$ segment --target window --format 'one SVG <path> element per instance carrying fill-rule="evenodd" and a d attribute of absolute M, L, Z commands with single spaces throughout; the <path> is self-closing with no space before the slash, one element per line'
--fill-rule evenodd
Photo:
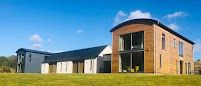
<path fill-rule="evenodd" d="M 66 61 L 66 72 L 68 69 L 68 63 Z"/>
<path fill-rule="evenodd" d="M 183 57 L 183 43 L 181 42 L 179 42 L 179 56 L 182 57 Z"/>
<path fill-rule="evenodd" d="M 160 53 L 160 59 L 159 57 L 160 61 L 160 68 L 162 68 L 162 55 Z"/>
<path fill-rule="evenodd" d="M 191 74 L 191 63 L 188 63 L 188 74 Z"/>
<path fill-rule="evenodd" d="M 32 62 L 32 54 L 29 54 L 29 62 Z"/>
<path fill-rule="evenodd" d="M 92 59 L 90 62 L 90 70 L 92 70 L 92 65 L 93 67 Z"/>
<path fill-rule="evenodd" d="M 144 49 L 144 32 L 142 31 L 133 33 L 122 35 L 119 37 L 119 49 L 120 51 L 129 50 L 139 50 Z"/>
<path fill-rule="evenodd" d="M 165 34 L 163 32 L 162 37 L 162 49 L 165 50 Z"/>
<path fill-rule="evenodd" d="M 176 40 L 174 38 L 173 46 L 174 44 L 174 48 L 176 48 Z"/>
<path fill-rule="evenodd" d="M 61 65 L 60 71 L 62 72 L 62 62 Z"/>

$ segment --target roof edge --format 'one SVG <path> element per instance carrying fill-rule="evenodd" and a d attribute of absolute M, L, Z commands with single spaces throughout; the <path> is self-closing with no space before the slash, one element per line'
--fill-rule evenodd
<path fill-rule="evenodd" d="M 186 41 L 193 45 L 196 44 L 194 42 L 187 38 L 176 32 L 163 24 L 156 20 L 152 19 L 141 18 L 139 19 L 134 19 L 127 21 L 124 22 L 119 24 L 110 30 L 110 32 L 112 32 L 118 29 L 127 25 L 136 24 L 146 24 L 151 25 L 155 24 L 167 31 L 173 34 Z"/>

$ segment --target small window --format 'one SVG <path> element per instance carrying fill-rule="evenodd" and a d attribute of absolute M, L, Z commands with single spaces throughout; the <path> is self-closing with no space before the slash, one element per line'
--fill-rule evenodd
<path fill-rule="evenodd" d="M 32 54 L 29 54 L 29 62 L 32 62 Z"/>
<path fill-rule="evenodd" d="M 92 59 L 90 62 L 90 70 L 92 70 L 92 65 L 93 67 Z"/>
<path fill-rule="evenodd" d="M 184 47 L 183 49 L 183 43 L 181 42 L 179 42 L 179 56 L 182 57 L 183 57 L 183 51 Z"/>
<path fill-rule="evenodd" d="M 173 46 L 174 44 L 174 48 L 176 48 L 176 40 L 174 38 Z"/>
<path fill-rule="evenodd" d="M 165 34 L 163 32 L 162 37 L 162 49 L 165 50 Z"/>
<path fill-rule="evenodd" d="M 66 71 L 68 71 L 68 63 L 66 61 Z"/>
<path fill-rule="evenodd" d="M 160 59 L 159 57 L 160 61 L 160 68 L 162 68 L 162 55 L 160 53 Z"/>
<path fill-rule="evenodd" d="M 60 64 L 61 66 L 60 70 L 62 73 L 62 63 Z"/>

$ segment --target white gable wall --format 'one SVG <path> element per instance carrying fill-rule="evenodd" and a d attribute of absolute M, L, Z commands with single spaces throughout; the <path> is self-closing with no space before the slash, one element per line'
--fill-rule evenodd
<path fill-rule="evenodd" d="M 97 57 L 96 59 L 92 59 L 86 60 L 84 62 L 84 73 L 97 73 Z"/>
<path fill-rule="evenodd" d="M 103 56 L 106 54 L 111 54 L 112 52 L 112 50 L 110 46 L 108 45 L 99 55 L 97 58 L 97 72 L 100 72 L 98 73 L 103 72 L 104 68 L 104 61 L 111 61 L 111 56 Z"/>
<path fill-rule="evenodd" d="M 57 72 L 58 74 L 65 73 L 72 73 L 73 69 L 73 65 L 72 61 L 66 61 L 64 62 L 57 62 Z"/>

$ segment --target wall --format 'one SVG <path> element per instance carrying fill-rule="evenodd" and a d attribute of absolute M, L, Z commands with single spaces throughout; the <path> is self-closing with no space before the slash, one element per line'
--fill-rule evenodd
<path fill-rule="evenodd" d="M 72 73 L 73 71 L 73 62 L 71 61 L 67 61 L 65 62 L 57 62 L 57 72 L 58 74 L 63 73 Z"/>
<path fill-rule="evenodd" d="M 157 71 L 156 71 L 157 73 L 174 74 L 178 74 L 179 72 L 179 61 L 184 61 L 184 63 L 190 62 L 191 64 L 191 68 L 193 71 L 193 64 L 194 66 L 193 57 L 193 48 L 192 50 L 193 45 L 185 41 L 171 33 L 167 31 L 156 25 L 154 26 L 156 26 L 155 33 L 156 31 L 156 36 L 155 41 L 156 39 L 156 45 L 157 45 L 155 49 L 156 51 L 156 65 Z M 179 57 L 179 41 L 183 43 L 184 45 L 184 54 L 183 58 L 181 57 Z M 165 42 L 166 49 L 164 50 L 162 50 L 162 33 L 164 33 L 166 38 L 166 44 Z M 161 54 L 162 56 L 162 67 L 160 67 L 160 63 L 159 59 Z M 174 38 L 176 41 L 176 46 L 174 49 Z M 183 70 L 184 74 L 185 72 L 185 65 L 183 64 L 184 69 Z"/>
<path fill-rule="evenodd" d="M 119 71 L 119 36 L 121 35 L 135 32 L 144 31 L 144 50 L 145 48 L 144 55 L 144 72 L 147 73 L 153 73 L 154 71 L 154 49 L 153 51 L 154 47 L 154 30 L 152 25 L 140 24 L 130 24 L 132 25 L 128 25 L 120 28 L 112 32 L 112 38 L 113 36 L 112 41 L 112 72 L 114 73 L 118 73 Z"/>
<path fill-rule="evenodd" d="M 27 73 L 40 73 L 41 71 L 41 65 L 44 60 L 44 57 L 47 55 L 43 54 L 40 54 L 28 52 L 26 52 L 26 53 L 25 57 L 26 55 L 25 60 L 25 67 L 24 72 Z M 31 63 L 29 60 L 29 54 L 31 54 Z"/>
<path fill-rule="evenodd" d="M 89 59 L 84 61 L 84 73 L 97 73 L 97 58 L 95 59 Z M 91 62 L 92 60 L 92 69 L 90 68 Z"/>
<path fill-rule="evenodd" d="M 104 61 L 111 61 L 111 56 L 112 50 L 110 46 L 107 46 L 99 55 L 97 58 L 97 72 L 100 73 L 104 71 Z M 110 55 L 109 56 L 109 54 L 110 54 Z M 107 56 L 106 57 L 106 55 L 107 55 Z"/>
<path fill-rule="evenodd" d="M 42 63 L 41 66 L 41 73 L 44 74 L 48 74 L 49 70 L 49 64 L 47 63 Z"/>

